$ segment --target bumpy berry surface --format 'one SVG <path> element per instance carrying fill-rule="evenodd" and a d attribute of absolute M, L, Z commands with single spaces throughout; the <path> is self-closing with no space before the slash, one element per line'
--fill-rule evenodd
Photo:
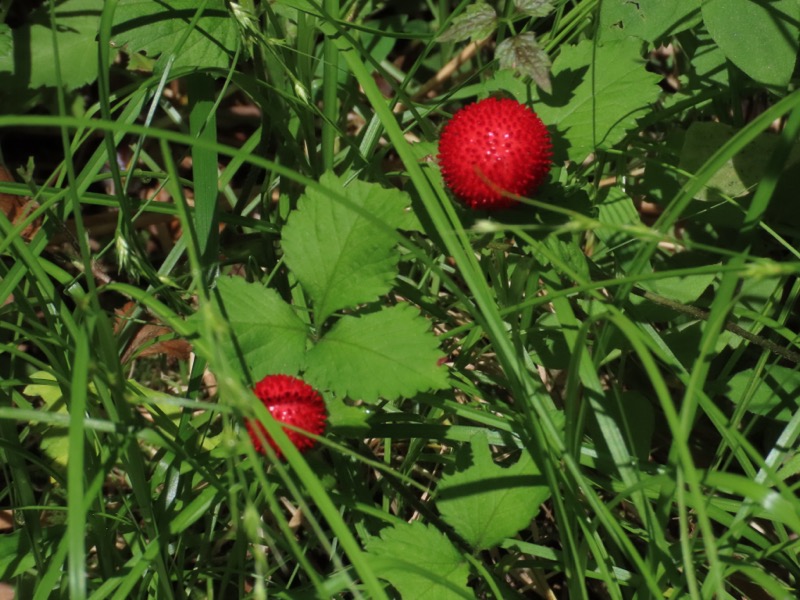
<path fill-rule="evenodd" d="M 551 165 L 551 141 L 545 125 L 532 110 L 512 99 L 489 98 L 469 105 L 458 111 L 444 127 L 440 138 L 438 159 L 445 182 L 457 197 L 472 209 L 498 209 L 513 206 L 517 202 L 502 193 L 507 192 L 521 196 L 531 196 L 547 175 Z"/>
<path fill-rule="evenodd" d="M 295 426 L 316 435 L 322 435 L 325 429 L 327 416 L 324 402 L 318 392 L 301 380 L 287 375 L 270 375 L 265 377 L 255 385 L 254 392 L 277 421 Z M 280 458 L 282 453 L 262 424 L 258 420 L 248 419 L 245 424 L 257 451 L 265 453 L 258 430 Z M 302 452 L 314 446 L 314 440 L 295 431 L 283 428 L 292 443 Z"/>

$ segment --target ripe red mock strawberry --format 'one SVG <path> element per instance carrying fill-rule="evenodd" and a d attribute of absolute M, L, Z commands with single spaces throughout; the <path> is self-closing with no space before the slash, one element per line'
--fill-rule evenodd
<path fill-rule="evenodd" d="M 516 205 L 516 201 L 503 194 L 503 191 L 522 196 L 530 196 L 547 176 L 551 165 L 551 141 L 545 125 L 531 109 L 513 99 L 488 98 L 469 105 L 458 111 L 442 130 L 439 145 L 439 162 L 445 182 L 457 197 L 472 209 L 500 209 Z"/>
<path fill-rule="evenodd" d="M 316 435 L 322 435 L 326 425 L 326 412 L 325 405 L 319 393 L 303 381 L 294 377 L 285 375 L 268 375 L 255 385 L 254 392 L 277 421 L 297 427 Z M 258 431 L 260 431 L 279 457 L 283 454 L 261 423 L 254 419 L 246 419 L 246 426 L 256 450 L 265 453 Z M 303 453 L 315 445 L 314 440 L 298 432 L 283 428 L 292 443 Z"/>

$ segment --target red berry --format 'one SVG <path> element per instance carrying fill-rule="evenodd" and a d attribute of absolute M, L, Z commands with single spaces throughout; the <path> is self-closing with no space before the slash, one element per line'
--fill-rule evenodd
<path fill-rule="evenodd" d="M 255 385 L 254 392 L 277 421 L 291 425 L 317 435 L 322 435 L 326 425 L 326 410 L 324 402 L 318 392 L 301 380 L 288 375 L 268 375 Z M 256 450 L 265 453 L 258 431 L 261 433 L 279 457 L 283 454 L 261 423 L 254 419 L 246 419 L 246 426 Z M 314 440 L 298 432 L 284 428 L 285 433 L 298 450 L 303 452 L 315 446 Z"/>
<path fill-rule="evenodd" d="M 551 141 L 546 128 L 535 112 L 515 100 L 509 99 L 489 98 L 469 105 L 458 111 L 444 127 L 440 138 L 438 159 L 445 182 L 458 198 L 472 209 L 498 209 L 512 206 L 518 203 L 501 192 L 507 192 L 521 196 L 530 196 L 547 176 L 551 165 Z"/>

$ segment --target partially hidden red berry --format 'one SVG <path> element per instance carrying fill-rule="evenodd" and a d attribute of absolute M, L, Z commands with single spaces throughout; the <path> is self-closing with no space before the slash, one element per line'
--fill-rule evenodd
<path fill-rule="evenodd" d="M 322 435 L 325 429 L 327 416 L 324 401 L 316 390 L 298 378 L 286 375 L 268 375 L 255 385 L 254 392 L 277 421 L 291 425 L 317 435 Z M 282 456 L 280 449 L 261 423 L 254 419 L 246 419 L 246 426 L 256 450 L 265 453 L 261 440 L 263 436 L 276 453 L 278 457 Z M 284 428 L 285 432 L 292 443 L 302 452 L 314 447 L 314 440 L 296 431 Z"/>
<path fill-rule="evenodd" d="M 457 197 L 472 209 L 498 209 L 510 207 L 518 203 L 503 192 L 521 196 L 531 196 L 546 177 L 551 167 L 552 145 L 546 127 L 534 111 L 513 99 L 501 99 L 492 97 L 469 105 L 458 111 L 444 127 L 440 137 L 438 158 L 444 181 Z"/>

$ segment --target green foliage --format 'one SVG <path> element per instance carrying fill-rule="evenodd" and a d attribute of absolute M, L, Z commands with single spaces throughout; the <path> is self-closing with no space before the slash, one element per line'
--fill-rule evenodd
<path fill-rule="evenodd" d="M 554 145 L 559 154 L 579 163 L 596 149 L 610 148 L 624 138 L 627 133 L 636 127 L 637 119 L 643 116 L 661 92 L 657 84 L 660 77 L 645 70 L 641 54 L 641 42 L 630 39 L 598 45 L 588 39 L 577 45 L 563 48 L 552 67 L 553 96 L 542 96 L 535 108 L 540 117 L 559 133 Z"/>
<path fill-rule="evenodd" d="M 547 54 L 537 43 L 534 33 L 528 32 L 502 41 L 495 50 L 501 68 L 511 69 L 522 75 L 530 77 L 542 90 L 548 94 L 552 92 L 552 86 L 550 80 L 550 71 L 551 63 Z"/>
<path fill-rule="evenodd" d="M 412 396 L 420 391 L 445 388 L 448 384 L 446 370 L 437 364 L 443 356 L 438 349 L 438 342 L 429 332 L 429 324 L 419 316 L 413 307 L 399 305 L 359 317 L 343 316 L 335 324 L 308 353 L 306 363 L 306 378 L 317 386 L 332 390 L 339 395 L 373 402 L 382 397 L 389 399 Z"/>
<path fill-rule="evenodd" d="M 449 28 L 439 36 L 438 41 L 445 42 L 461 41 L 467 39 L 475 41 L 483 39 L 492 34 L 497 24 L 497 15 L 494 9 L 485 2 L 480 1 L 468 5 L 465 11 L 454 19 Z"/>
<path fill-rule="evenodd" d="M 397 272 L 398 253 L 394 250 L 396 239 L 390 234 L 404 223 L 404 212 L 410 203 L 408 196 L 397 190 L 391 190 L 357 181 L 346 187 L 333 174 L 324 174 L 320 181 L 327 191 L 309 190 L 301 197 L 282 234 L 282 243 L 287 263 L 314 302 L 316 322 L 321 323 L 336 311 L 375 300 L 389 291 Z M 332 198 L 331 193 L 347 199 L 347 204 Z"/>
<path fill-rule="evenodd" d="M 53 374 L 45 371 L 40 371 L 31 375 L 31 379 L 37 381 L 26 386 L 24 390 L 25 395 L 41 398 L 44 403 L 44 410 L 63 416 L 68 416 L 67 405 L 63 397 L 62 392 Z M 65 424 L 57 425 L 40 426 L 42 438 L 39 445 L 40 449 L 62 470 L 66 468 L 69 458 L 69 440 Z"/>
<path fill-rule="evenodd" d="M 120 0 L 114 14 L 114 25 L 112 31 L 112 43 L 117 47 L 124 47 L 130 55 L 142 52 L 151 58 L 160 57 L 155 66 L 156 70 L 163 71 L 171 60 L 171 68 L 177 69 L 184 67 L 211 69 L 226 69 L 230 65 L 238 38 L 237 28 L 227 9 L 224 0 L 209 0 L 203 4 L 190 0 L 171 0 L 155 2 L 147 0 Z M 202 12 L 196 20 L 201 7 Z"/>
<path fill-rule="evenodd" d="M 779 137 L 771 133 L 764 133 L 756 138 L 715 172 L 706 185 L 695 197 L 700 200 L 718 200 L 723 196 L 738 198 L 748 195 L 752 192 L 764 176 L 768 162 L 779 141 Z M 689 173 L 695 173 L 716 150 L 736 135 L 737 129 L 727 124 L 708 122 L 695 122 L 690 125 L 686 132 L 678 166 Z M 779 186 L 789 187 L 800 172 L 800 143 L 794 143 L 788 157 L 786 166 L 779 179 Z"/>
<path fill-rule="evenodd" d="M 673 0 L 666 2 L 659 0 L 638 0 L 634 2 L 601 2 L 599 16 L 598 42 L 605 42 L 635 37 L 654 44 L 665 37 L 667 33 L 674 34 L 684 30 L 693 25 L 699 12 L 699 4 L 697 0 Z"/>
<path fill-rule="evenodd" d="M 470 445 L 472 455 L 470 467 L 442 477 L 437 490 L 436 503 L 443 517 L 468 544 L 477 550 L 492 548 L 500 544 L 505 538 L 514 536 L 518 531 L 527 526 L 538 512 L 540 506 L 551 494 L 531 456 L 526 452 L 511 466 L 505 468 L 495 464 L 485 435 L 475 435 Z"/>
<path fill-rule="evenodd" d="M 509 69 L 525 77 L 530 77 L 544 92 L 551 93 L 550 73 L 551 61 L 546 51 L 540 46 L 533 32 L 525 32 L 505 38 L 496 47 L 496 57 L 501 69 Z M 468 5 L 465 11 L 454 18 L 450 26 L 438 38 L 438 42 L 449 42 L 465 40 L 480 41 L 491 35 L 500 23 L 497 13 L 490 5 L 482 1 Z M 527 17 L 546 17 L 553 9 L 550 0 L 519 0 L 514 5 L 520 15 Z"/>
<path fill-rule="evenodd" d="M 55 7 L 55 18 L 58 25 L 55 31 L 55 40 L 50 24 L 49 8 L 45 5 L 34 12 L 26 23 L 11 31 L 0 32 L 1 43 L 7 47 L 6 53 L 0 47 L 0 73 L 9 73 L 12 77 L 4 83 L 5 89 L 36 89 L 42 87 L 53 87 L 57 85 L 56 68 L 60 68 L 61 83 L 69 90 L 94 81 L 97 77 L 98 64 L 96 59 L 87 59 L 97 55 L 98 47 L 96 37 L 103 0 L 64 0 Z"/>
<path fill-rule="evenodd" d="M 276 373 L 294 375 L 299 373 L 303 364 L 309 333 L 307 325 L 279 295 L 276 291 L 253 283 L 248 283 L 240 278 L 220 278 L 217 283 L 220 314 L 228 321 L 234 336 L 222 339 L 222 349 L 234 364 L 241 356 L 249 374 L 257 380 L 267 374 Z"/>
<path fill-rule="evenodd" d="M 416 521 L 409 524 L 394 525 L 383 529 L 379 537 L 372 538 L 366 543 L 370 556 L 369 560 L 379 577 L 388 581 L 399 591 L 403 598 L 414 598 L 435 600 L 445 598 L 475 598 L 474 594 L 466 584 L 469 568 L 460 551 L 437 529 Z"/>
<path fill-rule="evenodd" d="M 13 583 L 19 598 L 231 597 L 632 598 L 795 597 L 800 574 L 796 551 L 800 525 L 797 387 L 800 214 L 795 208 L 800 118 L 797 2 L 536 0 L 407 3 L 274 0 L 0 2 L 0 141 L 8 175 L 0 174 L 0 581 Z M 494 94 L 510 96 L 534 108 L 550 129 L 555 151 L 549 181 L 512 211 L 478 215 L 451 201 L 436 160 L 438 133 L 450 114 L 468 102 Z M 297 375 L 324 393 L 330 424 L 318 448 L 302 455 L 288 447 L 282 460 L 256 454 L 243 426 L 249 416 L 272 422 L 249 388 L 268 372 Z"/>
<path fill-rule="evenodd" d="M 284 228 L 282 241 L 286 262 L 310 298 L 317 335 L 274 290 L 238 279 L 219 279 L 217 308 L 232 330 L 231 340 L 223 338 L 221 348 L 231 362 L 240 364 L 253 382 L 272 373 L 300 375 L 317 388 L 368 402 L 414 396 L 417 392 L 445 388 L 448 384 L 447 370 L 439 365 L 442 356 L 437 339 L 430 334 L 430 324 L 411 306 L 399 305 L 364 314 L 339 316 L 326 326 L 326 320 L 341 309 L 353 310 L 390 292 L 396 275 L 399 256 L 394 235 L 395 227 L 411 225 L 404 212 L 409 202 L 405 194 L 360 181 L 346 187 L 330 173 L 320 180 L 329 193 L 343 196 L 344 202 L 313 189 L 305 192 Z M 196 327 L 202 327 L 202 315 L 192 317 Z"/>
<path fill-rule="evenodd" d="M 789 368 L 778 365 L 770 365 L 762 369 L 750 368 L 735 374 L 725 385 L 725 395 L 735 404 L 756 415 L 767 416 L 776 420 L 788 422 L 799 411 L 798 401 L 800 389 L 800 374 L 796 368 Z"/>
<path fill-rule="evenodd" d="M 554 9 L 552 0 L 515 0 L 514 4 L 516 9 L 526 15 L 532 17 L 547 17 Z"/>
<path fill-rule="evenodd" d="M 703 0 L 702 13 L 704 22 L 714 40 L 728 59 L 758 83 L 783 88 L 787 86 L 793 74 L 800 45 L 800 4 L 794 0 L 778 0 L 767 2 L 755 2 L 748 0 Z"/>

